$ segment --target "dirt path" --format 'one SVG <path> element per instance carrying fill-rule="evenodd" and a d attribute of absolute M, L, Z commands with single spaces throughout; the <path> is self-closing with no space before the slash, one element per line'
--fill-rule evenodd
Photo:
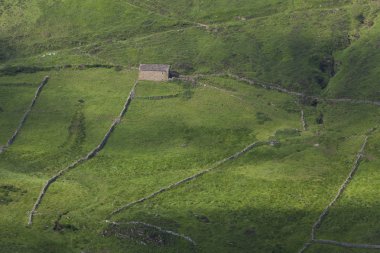
<path fill-rule="evenodd" d="M 369 135 L 376 129 L 371 129 L 367 134 L 364 139 L 364 141 L 360 149 L 356 155 L 356 158 L 354 162 L 351 170 L 348 176 L 339 189 L 333 200 L 329 203 L 318 218 L 316 222 L 313 224 L 311 232 L 310 240 L 306 243 L 303 246 L 298 252 L 301 253 L 305 252 L 313 243 L 322 244 L 328 244 L 345 247 L 354 248 L 379 248 L 380 250 L 380 245 L 362 244 L 354 244 L 334 241 L 328 240 L 321 240 L 317 239 L 316 233 L 317 231 L 328 214 L 331 207 L 336 204 L 338 200 L 342 195 L 349 184 L 352 180 L 357 171 L 364 156 L 364 151 L 368 142 Z"/>
<path fill-rule="evenodd" d="M 193 180 L 206 174 L 216 169 L 223 164 L 229 161 L 234 160 L 256 147 L 264 145 L 275 145 L 280 142 L 274 141 L 262 141 L 256 142 L 251 144 L 242 150 L 238 152 L 231 156 L 217 162 L 209 168 L 195 174 L 191 176 L 169 185 L 154 192 L 149 195 L 135 201 L 128 203 L 112 212 L 107 218 L 108 219 L 117 214 L 137 204 L 142 203 L 150 199 L 151 199 L 160 194 L 175 188 L 181 185 Z"/>
<path fill-rule="evenodd" d="M 122 117 L 124 116 L 128 109 L 135 95 L 135 89 L 137 85 L 137 81 L 136 81 L 126 101 L 122 110 L 119 115 L 114 121 L 102 140 L 101 140 L 100 144 L 91 151 L 85 156 L 79 159 L 68 166 L 61 170 L 55 175 L 48 180 L 43 187 L 32 209 L 29 214 L 28 225 L 32 225 L 34 216 L 37 210 L 48 190 L 50 186 L 67 172 L 72 169 L 96 156 L 104 147 L 106 145 L 109 138 L 116 127 L 121 121 Z"/>
<path fill-rule="evenodd" d="M 12 136 L 7 142 L 5 145 L 0 147 L 0 154 L 6 151 L 6 149 L 10 147 L 13 144 L 19 133 L 23 127 L 26 121 L 42 91 L 44 87 L 48 82 L 49 78 L 50 77 L 46 76 L 38 87 L 33 98 L 31 103 L 24 114 L 18 126 Z"/>

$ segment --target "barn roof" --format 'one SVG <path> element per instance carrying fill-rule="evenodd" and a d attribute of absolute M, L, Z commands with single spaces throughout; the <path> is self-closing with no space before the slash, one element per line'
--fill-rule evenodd
<path fill-rule="evenodd" d="M 170 66 L 171 65 L 157 64 L 140 64 L 139 70 L 142 71 L 158 71 L 169 72 Z"/>

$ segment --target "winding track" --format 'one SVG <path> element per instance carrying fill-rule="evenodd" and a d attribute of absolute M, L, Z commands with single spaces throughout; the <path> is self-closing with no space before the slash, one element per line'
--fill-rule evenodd
<path fill-rule="evenodd" d="M 49 78 L 49 76 L 46 76 L 42 81 L 38 87 L 33 98 L 31 103 L 24 114 L 18 126 L 12 136 L 7 142 L 5 145 L 0 147 L 0 154 L 1 154 L 7 150 L 13 143 L 17 137 L 19 133 L 23 127 L 26 121 L 42 91 L 44 87 L 48 82 Z"/>
<path fill-rule="evenodd" d="M 135 95 L 135 89 L 138 83 L 137 80 L 131 90 L 122 110 L 119 115 L 114 121 L 102 140 L 101 140 L 100 144 L 91 151 L 85 156 L 79 159 L 60 171 L 55 175 L 48 180 L 43 187 L 32 209 L 29 214 L 28 225 L 32 225 L 34 216 L 45 195 L 49 188 L 53 183 L 67 172 L 73 169 L 84 162 L 89 160 L 96 156 L 99 152 L 103 149 L 112 133 L 116 127 L 121 121 L 122 118 L 126 113 Z"/>

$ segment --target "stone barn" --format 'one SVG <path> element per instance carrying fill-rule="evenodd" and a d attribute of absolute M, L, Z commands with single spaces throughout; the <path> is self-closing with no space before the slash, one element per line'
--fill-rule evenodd
<path fill-rule="evenodd" d="M 167 81 L 169 78 L 170 65 L 156 64 L 140 64 L 139 71 L 139 80 L 159 81 Z"/>

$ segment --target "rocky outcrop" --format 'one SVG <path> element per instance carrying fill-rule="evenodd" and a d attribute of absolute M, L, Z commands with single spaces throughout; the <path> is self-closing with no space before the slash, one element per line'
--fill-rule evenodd
<path fill-rule="evenodd" d="M 107 221 L 105 222 L 109 223 L 114 226 L 127 225 L 137 225 L 155 229 L 156 230 L 162 233 L 168 234 L 173 236 L 181 238 L 189 242 L 193 245 L 196 246 L 196 244 L 194 240 L 188 236 L 172 231 L 164 229 L 158 226 L 150 224 L 143 222 L 137 221 L 133 221 L 121 224 L 116 222 Z"/>

